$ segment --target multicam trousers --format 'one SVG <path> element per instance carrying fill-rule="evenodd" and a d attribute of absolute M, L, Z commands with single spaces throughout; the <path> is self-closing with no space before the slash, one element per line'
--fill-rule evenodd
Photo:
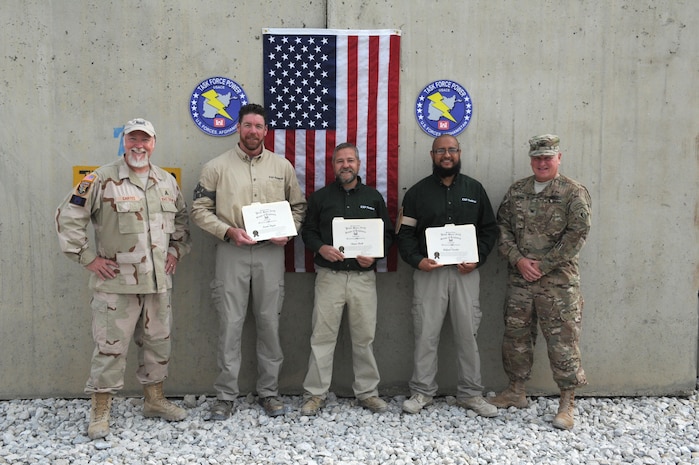
<path fill-rule="evenodd" d="M 545 276 L 537 282 L 529 283 L 520 278 L 510 277 L 505 305 L 505 330 L 502 348 L 503 366 L 511 381 L 525 381 L 530 378 L 533 361 L 533 351 L 537 335 L 537 322 L 541 329 L 547 344 L 548 356 L 554 379 L 560 389 L 565 390 L 588 384 L 582 367 L 579 346 L 582 319 L 583 299 L 578 285 L 560 284 L 554 279 Z"/>
<path fill-rule="evenodd" d="M 166 292 L 153 294 L 118 294 L 99 292 L 94 292 L 91 304 L 93 316 L 92 323 L 93 338 L 95 347 L 92 358 L 91 372 L 85 388 L 85 393 L 104 392 L 114 393 L 123 388 L 127 354 L 132 336 L 138 348 L 138 366 L 136 374 L 138 381 L 142 384 L 149 384 L 163 381 L 167 377 L 171 348 L 171 290 Z"/>

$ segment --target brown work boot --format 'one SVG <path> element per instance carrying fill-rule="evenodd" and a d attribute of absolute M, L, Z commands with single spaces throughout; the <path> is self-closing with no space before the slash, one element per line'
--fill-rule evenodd
<path fill-rule="evenodd" d="M 106 437 L 109 433 L 109 422 L 112 399 L 112 393 L 93 393 L 91 400 L 90 422 L 88 428 L 88 437 L 93 440 Z"/>
<path fill-rule="evenodd" d="M 563 390 L 561 393 L 558 412 L 553 421 L 553 426 L 560 429 L 571 430 L 574 425 L 574 390 Z"/>
<path fill-rule="evenodd" d="M 373 396 L 358 400 L 359 405 L 369 410 L 374 413 L 382 413 L 388 410 L 388 405 L 384 400 L 377 396 Z"/>
<path fill-rule="evenodd" d="M 508 387 L 494 397 L 486 398 L 487 402 L 499 408 L 507 408 L 511 406 L 518 408 L 526 408 L 528 405 L 525 389 L 525 385 L 523 381 L 511 381 Z"/>
<path fill-rule="evenodd" d="M 163 392 L 162 382 L 153 384 L 144 385 L 144 389 L 145 399 L 143 409 L 143 415 L 146 417 L 159 417 L 169 421 L 179 421 L 184 420 L 187 416 L 186 410 L 169 401 L 164 397 Z"/>
<path fill-rule="evenodd" d="M 324 397 L 318 396 L 309 396 L 306 400 L 301 409 L 301 415 L 308 416 L 312 416 L 316 415 L 319 411 L 325 404 L 326 401 Z"/>

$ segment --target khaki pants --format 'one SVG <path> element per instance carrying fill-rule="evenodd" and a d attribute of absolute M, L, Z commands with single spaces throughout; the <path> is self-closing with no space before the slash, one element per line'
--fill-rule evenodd
<path fill-rule="evenodd" d="M 409 386 L 413 394 L 418 393 L 429 396 L 436 396 L 438 387 L 435 380 L 438 368 L 438 348 L 442 326 L 448 310 L 454 333 L 454 343 L 456 350 L 458 383 L 457 390 L 457 397 L 467 397 L 482 395 L 480 364 L 480 357 L 476 339 L 481 317 L 479 298 L 479 270 L 464 275 L 460 274 L 455 266 L 446 266 L 429 272 L 414 270 L 414 282 L 413 313 L 415 338 L 414 357 L 414 370 Z"/>
<path fill-rule="evenodd" d="M 153 294 L 118 294 L 99 292 L 94 292 L 91 304 L 93 316 L 92 329 L 95 347 L 93 352 L 90 376 L 86 384 L 85 392 L 89 394 L 96 392 L 108 392 L 115 393 L 123 388 L 127 354 L 130 342 L 133 336 L 138 348 L 138 368 L 136 374 L 138 381 L 142 384 L 149 384 L 163 381 L 168 376 L 168 366 L 171 350 L 171 329 L 172 325 L 171 292 Z"/>
<path fill-rule="evenodd" d="M 276 396 L 278 392 L 278 378 L 283 360 L 283 355 L 279 335 L 279 322 L 284 296 L 284 248 L 267 242 L 252 246 L 239 246 L 225 242 L 217 244 L 215 278 L 212 284 L 212 298 L 219 317 L 220 326 L 219 330 L 218 365 L 220 372 L 214 384 L 219 399 L 234 400 L 239 394 L 238 378 L 241 364 L 241 343 L 243 327 L 250 299 L 256 324 L 257 344 L 257 365 L 258 369 L 257 392 L 260 397 Z"/>
<path fill-rule="evenodd" d="M 315 300 L 312 318 L 313 332 L 311 338 L 311 350 L 308 371 L 303 384 L 306 394 L 324 397 L 329 390 L 332 377 L 334 352 L 344 310 L 346 306 L 352 345 L 352 360 L 354 376 L 353 390 L 357 398 L 362 399 L 378 395 L 379 373 L 373 351 L 373 342 L 375 334 L 377 303 L 375 271 L 333 271 L 326 268 L 318 267 L 315 283 Z"/>

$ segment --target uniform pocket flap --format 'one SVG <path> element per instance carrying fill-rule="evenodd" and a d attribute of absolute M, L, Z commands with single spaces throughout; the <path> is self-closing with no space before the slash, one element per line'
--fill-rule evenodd
<path fill-rule="evenodd" d="M 167 200 L 161 200 L 161 207 L 163 211 L 177 213 L 178 210 L 176 205 L 173 201 Z"/>
<path fill-rule="evenodd" d="M 143 252 L 131 252 L 129 253 L 116 253 L 116 259 L 117 263 L 132 264 L 138 264 L 142 262 L 144 258 Z"/>
<path fill-rule="evenodd" d="M 116 208 L 117 212 L 136 212 L 141 211 L 141 203 L 136 201 L 116 201 Z"/>

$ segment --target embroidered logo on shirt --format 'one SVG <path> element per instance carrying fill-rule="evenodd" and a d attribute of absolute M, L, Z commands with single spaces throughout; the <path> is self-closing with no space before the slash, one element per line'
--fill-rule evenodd
<path fill-rule="evenodd" d="M 82 196 L 86 195 L 89 191 L 90 188 L 96 177 L 94 173 L 89 173 L 91 174 L 86 175 L 76 188 L 76 194 Z"/>

